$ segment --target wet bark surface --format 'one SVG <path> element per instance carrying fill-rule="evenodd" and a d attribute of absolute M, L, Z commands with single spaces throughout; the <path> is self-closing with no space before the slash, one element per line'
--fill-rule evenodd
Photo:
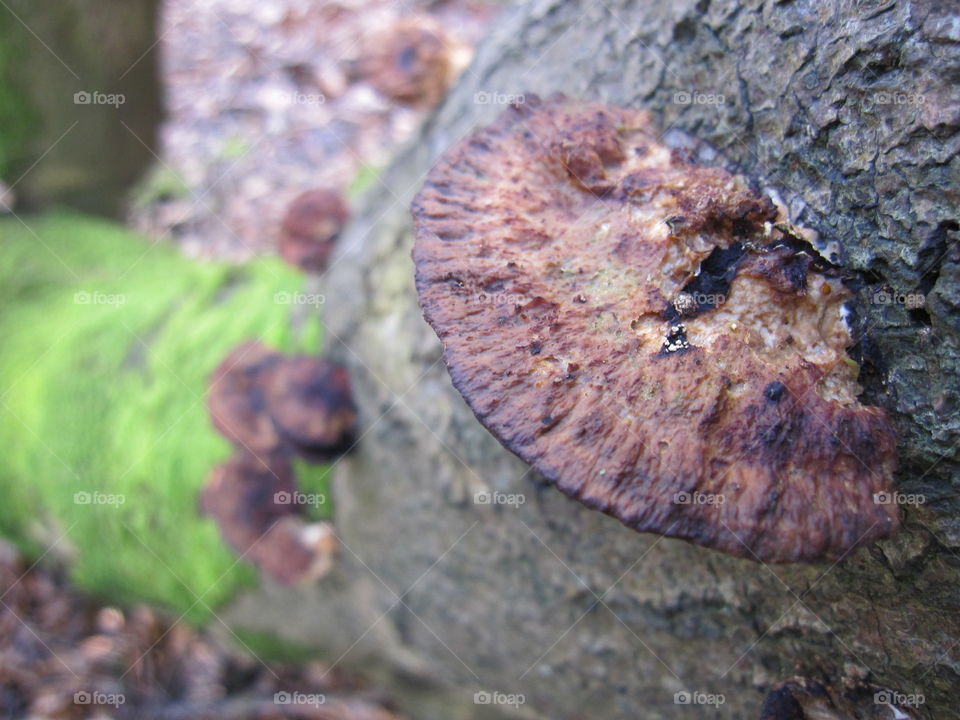
<path fill-rule="evenodd" d="M 524 694 L 521 714 L 554 718 L 700 717 L 709 707 L 675 704 L 677 691 L 725 696 L 715 717 L 757 717 L 766 690 L 792 675 L 924 696 L 913 717 L 960 718 L 953 699 L 960 677 L 960 573 L 958 507 L 960 260 L 956 245 L 960 133 L 960 20 L 946 2 L 684 1 L 669 3 L 539 1 L 520 6 L 502 17 L 457 88 L 366 198 L 328 275 L 326 318 L 337 354 L 352 367 L 362 422 L 359 452 L 336 467 L 336 523 L 344 548 L 339 573 L 309 591 L 264 590 L 231 608 L 232 618 L 320 643 L 354 664 L 376 654 L 410 675 L 453 687 L 442 711 L 423 706 L 419 717 L 478 717 L 477 691 Z M 554 92 L 652 110 L 669 137 L 694 136 L 716 149 L 719 163 L 736 167 L 781 196 L 793 218 L 839 244 L 838 261 L 859 276 L 860 341 L 852 353 L 860 361 L 865 400 L 889 409 L 898 427 L 904 527 L 895 538 L 857 551 L 834 565 L 768 566 L 632 531 L 565 498 L 504 449 L 482 428 L 450 384 L 437 339 L 421 318 L 412 281 L 410 201 L 440 153 L 472 129 L 491 120 L 511 95 Z M 890 717 L 868 694 L 862 717 Z"/>

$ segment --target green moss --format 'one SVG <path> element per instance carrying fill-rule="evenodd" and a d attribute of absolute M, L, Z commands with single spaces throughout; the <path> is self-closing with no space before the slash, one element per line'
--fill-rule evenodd
<path fill-rule="evenodd" d="M 259 261 L 244 266 L 191 262 L 163 242 L 151 244 L 111 224 L 73 215 L 56 215 L 38 219 L 0 221 L 0 524 L 0 531 L 34 554 L 45 552 L 62 535 L 52 554 L 70 553 L 75 580 L 84 588 L 120 601 L 147 600 L 184 613 L 193 621 L 200 621 L 254 575 L 223 546 L 212 523 L 196 514 L 197 494 L 213 464 L 229 456 L 231 447 L 212 430 L 203 400 L 208 377 L 215 366 L 236 343 L 254 336 L 287 351 L 318 351 L 321 339 L 319 318 L 313 317 L 300 337 L 294 337 L 288 319 L 291 307 L 274 301 L 276 293 L 303 291 L 303 278 L 274 260 Z M 326 468 L 311 468 L 303 474 L 306 492 L 326 492 Z M 123 504 L 78 504 L 85 492 L 123 497 Z"/>
<path fill-rule="evenodd" d="M 279 638 L 277 636 L 251 630 L 239 630 L 235 630 L 237 645 L 251 653 L 264 662 L 272 662 L 289 663 L 299 665 L 317 659 L 321 653 L 317 649 Z"/>

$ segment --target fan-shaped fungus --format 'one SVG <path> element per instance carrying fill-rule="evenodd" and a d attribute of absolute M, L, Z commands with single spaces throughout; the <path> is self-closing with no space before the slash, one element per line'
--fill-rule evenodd
<path fill-rule="evenodd" d="M 508 108 L 494 124 L 461 141 L 440 158 L 414 202 L 416 283 L 423 313 L 444 344 L 444 357 L 454 383 L 482 423 L 508 448 L 530 463 L 567 494 L 638 529 L 682 538 L 735 555 L 773 562 L 812 561 L 840 557 L 858 545 L 891 534 L 899 523 L 897 506 L 876 501 L 891 485 L 895 462 L 895 430 L 885 411 L 858 403 L 857 369 L 845 352 L 852 341 L 845 319 L 848 290 L 811 247 L 797 239 L 774 203 L 722 168 L 695 166 L 662 144 L 648 112 L 575 102 L 560 96 L 544 101 L 527 94 L 526 103 Z"/>

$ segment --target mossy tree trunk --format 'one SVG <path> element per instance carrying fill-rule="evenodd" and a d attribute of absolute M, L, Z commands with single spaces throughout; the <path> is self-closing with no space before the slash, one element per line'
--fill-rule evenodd
<path fill-rule="evenodd" d="M 383 654 L 398 666 L 457 688 L 444 717 L 473 717 L 475 690 L 524 693 L 529 716 L 556 718 L 701 718 L 704 707 L 674 705 L 674 693 L 682 689 L 726 696 L 715 717 L 756 718 L 765 690 L 797 673 L 838 687 L 859 681 L 924 698 L 914 717 L 960 718 L 954 697 L 960 684 L 960 482 L 957 444 L 960 439 L 960 255 L 957 250 L 960 125 L 960 19 L 948 1 L 840 0 L 679 0 L 667 3 L 534 0 L 507 13 L 443 107 L 369 195 L 346 237 L 329 281 L 327 315 L 341 355 L 353 368 L 366 431 L 358 453 L 336 469 L 337 528 L 346 546 L 337 578 L 310 590 L 247 598 L 233 610 L 239 620 L 268 599 L 273 612 L 259 615 L 258 622 L 348 653 L 343 663 Z M 904 528 L 894 539 L 857 551 L 836 565 L 770 567 L 632 531 L 561 496 L 500 447 L 476 421 L 449 383 L 436 338 L 420 317 L 414 290 L 408 205 L 432 163 L 449 145 L 502 109 L 486 101 L 499 95 L 556 92 L 653 110 L 664 130 L 696 136 L 716 147 L 722 158 L 781 195 L 794 218 L 840 244 L 840 261 L 867 282 L 858 296 L 863 338 L 856 348 L 866 400 L 888 408 L 900 431 L 899 490 L 925 496 L 925 505 L 904 507 Z M 526 496 L 521 507 L 474 505 L 474 493 L 490 489 Z M 873 707 L 869 696 L 862 717 L 891 717 L 889 708 Z M 891 294 L 922 295 L 923 306 L 907 307 Z"/>

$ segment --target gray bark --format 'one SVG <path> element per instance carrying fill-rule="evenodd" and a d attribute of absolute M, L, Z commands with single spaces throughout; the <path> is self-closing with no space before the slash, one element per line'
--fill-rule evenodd
<path fill-rule="evenodd" d="M 725 695 L 716 717 L 756 718 L 765 690 L 796 673 L 837 685 L 864 675 L 875 686 L 926 696 L 915 717 L 960 718 L 954 698 L 960 679 L 960 510 L 958 504 L 960 261 L 956 246 L 960 127 L 960 16 L 947 1 L 698 0 L 605 2 L 536 0 L 507 13 L 449 98 L 363 202 L 329 278 L 327 316 L 335 351 L 353 367 L 365 434 L 356 454 L 336 468 L 336 523 L 345 547 L 336 576 L 306 591 L 263 590 L 232 607 L 230 618 L 322 645 L 346 663 L 370 666 L 373 656 L 402 671 L 395 687 L 409 689 L 411 675 L 448 687 L 440 710 L 401 692 L 418 717 L 481 717 L 472 701 L 477 689 L 525 694 L 521 715 L 542 718 L 700 718 L 705 708 L 673 704 L 678 689 Z M 435 336 L 422 320 L 414 295 L 409 204 L 431 164 L 448 146 L 503 108 L 475 102 L 477 93 L 555 92 L 653 110 L 662 126 L 705 140 L 744 172 L 782 194 L 794 218 L 840 244 L 842 265 L 863 273 L 868 285 L 858 296 L 867 337 L 858 349 L 866 400 L 890 409 L 900 430 L 900 491 L 926 495 L 926 505 L 904 507 L 905 525 L 896 538 L 856 552 L 836 565 L 768 567 L 672 540 L 639 534 L 564 498 L 505 450 L 480 426 L 450 384 Z M 474 493 L 489 489 L 526 496 L 520 508 L 473 504 Z M 898 293 L 925 293 L 922 311 L 874 300 L 885 284 Z M 724 103 L 682 103 L 676 93 L 722 94 Z"/>

